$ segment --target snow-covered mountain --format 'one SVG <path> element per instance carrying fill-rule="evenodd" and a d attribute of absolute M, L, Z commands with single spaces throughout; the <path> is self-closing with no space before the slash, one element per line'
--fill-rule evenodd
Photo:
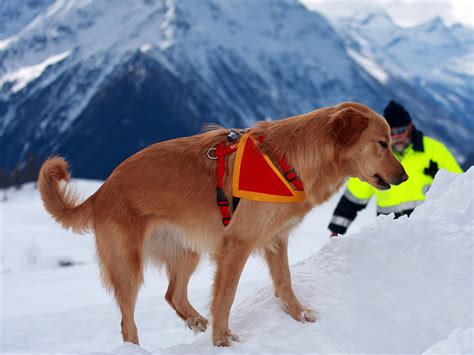
<path fill-rule="evenodd" d="M 419 91 L 431 97 L 453 118 L 470 129 L 474 130 L 474 118 L 472 114 L 474 107 L 474 68 L 473 64 L 474 56 L 474 30 L 460 25 L 446 26 L 441 18 L 437 17 L 427 22 L 411 28 L 403 28 L 396 25 L 385 11 L 378 11 L 368 15 L 361 14 L 334 22 L 336 26 L 343 35 L 350 54 L 359 62 L 368 61 L 376 63 L 378 69 L 388 77 L 395 78 L 409 82 Z M 429 120 L 437 120 L 439 117 L 430 117 Z"/>
<path fill-rule="evenodd" d="M 461 157 L 468 155 L 474 134 L 467 122 L 472 102 L 462 96 L 468 89 L 455 83 L 440 88 L 464 100 L 458 108 L 466 119 L 452 113 L 446 103 L 436 99 L 418 77 L 397 74 L 408 73 L 403 66 L 396 72 L 373 56 L 368 56 L 346 31 L 337 30 L 320 14 L 308 10 L 296 0 L 262 0 L 256 1 L 224 0 L 146 0 L 126 1 L 57 0 L 41 9 L 35 17 L 13 35 L 0 41 L 0 148 L 7 153 L 0 157 L 0 166 L 12 167 L 16 162 L 24 160 L 30 152 L 43 157 L 55 153 L 65 155 L 71 162 L 77 176 L 105 178 L 117 164 L 132 153 L 153 142 L 198 132 L 204 123 L 213 122 L 235 127 L 250 126 L 257 120 L 285 117 L 344 101 L 361 101 L 380 112 L 391 97 L 402 101 L 419 120 L 421 128 L 446 142 Z M 0 17 L 8 22 L 9 17 L 0 12 Z M 462 28 L 454 28 L 454 32 L 464 33 Z"/>
<path fill-rule="evenodd" d="M 0 3 L 0 40 L 8 38 L 14 35 L 30 22 L 42 11 L 50 5 L 51 5 L 54 0 L 24 0 L 20 1 L 16 0 L 2 0 Z"/>

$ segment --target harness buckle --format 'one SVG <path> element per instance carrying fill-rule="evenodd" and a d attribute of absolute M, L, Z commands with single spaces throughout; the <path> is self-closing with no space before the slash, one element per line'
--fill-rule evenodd
<path fill-rule="evenodd" d="M 298 176 L 294 168 L 291 168 L 291 169 L 285 172 L 284 171 L 284 175 L 289 182 L 292 182 L 298 178 Z"/>
<path fill-rule="evenodd" d="M 232 143 L 236 141 L 240 138 L 240 133 L 233 129 L 231 129 L 231 130 L 227 136 L 227 140 Z"/>
<path fill-rule="evenodd" d="M 223 189 L 218 187 L 216 190 L 217 190 L 217 204 L 220 206 L 229 206 L 229 203 L 225 194 L 223 190 L 221 190 Z"/>

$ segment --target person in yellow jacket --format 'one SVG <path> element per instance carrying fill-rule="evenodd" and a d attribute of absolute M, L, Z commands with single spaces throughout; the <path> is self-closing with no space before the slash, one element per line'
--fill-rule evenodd
<path fill-rule="evenodd" d="M 334 212 L 329 227 L 332 236 L 345 233 L 359 211 L 366 207 L 372 196 L 376 195 L 377 205 L 377 215 L 394 213 L 395 218 L 405 215 L 410 215 L 416 207 L 422 203 L 437 171 L 443 168 L 451 172 L 459 173 L 463 172 L 453 156 L 443 143 L 426 136 L 413 125 L 410 115 L 402 106 L 394 101 L 390 101 L 384 110 L 384 116 L 391 128 L 392 144 L 392 149 L 395 155 L 399 159 L 410 179 L 397 186 L 392 186 L 387 190 L 377 190 L 369 184 L 356 178 L 349 178 L 347 187 Z"/>

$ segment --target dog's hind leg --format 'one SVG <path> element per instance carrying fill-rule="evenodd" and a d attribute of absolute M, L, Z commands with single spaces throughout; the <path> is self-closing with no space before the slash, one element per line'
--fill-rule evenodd
<path fill-rule="evenodd" d="M 197 332 L 204 332 L 207 328 L 208 320 L 199 314 L 189 302 L 187 292 L 189 280 L 192 274 L 195 270 L 199 262 L 200 258 L 199 254 L 182 248 L 179 252 L 179 260 L 168 260 L 166 264 L 169 281 L 169 285 L 165 297 L 166 300 L 176 312 L 180 318 L 184 320 L 189 328 Z"/>
<path fill-rule="evenodd" d="M 237 287 L 242 271 L 251 251 L 251 246 L 248 242 L 232 237 L 225 237 L 223 242 L 220 248 L 214 256 L 217 266 L 214 283 L 213 292 L 213 298 L 211 307 L 212 319 L 212 336 L 213 344 L 217 346 L 230 346 L 231 341 L 238 341 L 239 337 L 230 331 L 229 326 L 229 315 L 232 304 L 234 300 Z"/>
<path fill-rule="evenodd" d="M 291 276 L 289 268 L 287 249 L 288 247 L 287 237 L 279 240 L 273 246 L 273 248 L 265 249 L 265 258 L 270 270 L 270 272 L 274 285 L 275 295 L 280 298 L 286 312 L 292 316 L 296 320 L 304 322 L 314 322 L 316 319 L 314 312 L 310 309 L 301 305 L 293 291 L 291 283 Z"/>
<path fill-rule="evenodd" d="M 100 261 L 103 280 L 107 288 L 112 291 L 122 314 L 121 329 L 123 341 L 139 344 L 138 334 L 134 318 L 134 314 L 136 299 L 138 294 L 139 288 L 143 281 L 143 267 L 141 251 L 141 247 L 144 229 L 136 220 L 135 223 L 124 228 L 122 223 L 121 225 L 108 223 L 107 226 L 95 228 L 96 232 L 96 241 L 99 259 Z"/>

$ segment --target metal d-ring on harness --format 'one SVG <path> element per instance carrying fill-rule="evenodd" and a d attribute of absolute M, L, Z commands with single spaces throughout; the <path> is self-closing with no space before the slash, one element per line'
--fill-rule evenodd
<path fill-rule="evenodd" d="M 207 153 L 207 157 L 212 160 L 216 160 L 219 158 L 217 157 L 215 151 L 216 153 L 217 148 L 211 148 L 209 149 L 208 149 Z"/>
<path fill-rule="evenodd" d="M 221 142 L 214 147 L 207 150 L 207 157 L 212 160 L 216 160 L 217 166 L 216 170 L 217 174 L 216 200 L 222 216 L 222 222 L 225 227 L 230 223 L 231 218 L 229 208 L 229 202 L 222 188 L 224 178 L 226 169 L 226 156 L 236 151 L 238 147 L 238 141 L 242 135 L 248 131 L 242 129 L 238 131 L 231 129 L 225 140 L 231 144 L 226 146 L 226 142 Z"/>

